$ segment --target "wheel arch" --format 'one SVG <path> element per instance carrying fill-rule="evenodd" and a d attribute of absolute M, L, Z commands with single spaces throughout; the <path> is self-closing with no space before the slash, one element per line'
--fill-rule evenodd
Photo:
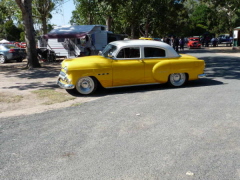
<path fill-rule="evenodd" d="M 171 71 L 171 62 L 167 60 L 159 62 L 156 64 L 155 64 L 152 70 L 153 78 L 157 81 L 161 83 L 166 83 L 168 80 L 168 76 L 170 75 Z"/>
<path fill-rule="evenodd" d="M 101 81 L 95 76 L 88 76 L 94 79 L 96 81 L 98 88 L 101 87 L 103 87 Z"/>

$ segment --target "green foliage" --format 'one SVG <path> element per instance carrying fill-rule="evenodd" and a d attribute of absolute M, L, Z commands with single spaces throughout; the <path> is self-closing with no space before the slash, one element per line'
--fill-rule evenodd
<path fill-rule="evenodd" d="M 101 24 L 106 22 L 111 24 L 110 29 L 116 33 L 124 33 L 129 35 L 133 38 L 138 38 L 141 36 L 162 36 L 169 33 L 173 34 L 184 34 L 187 24 L 187 12 L 184 8 L 183 3 L 185 1 L 169 0 L 131 0 L 127 1 L 121 0 L 75 0 L 76 4 L 76 9 L 73 13 L 71 23 L 82 24 Z"/>
<path fill-rule="evenodd" d="M 59 8 L 64 2 L 64 0 L 40 0 L 42 1 L 37 0 L 33 0 L 33 12 L 34 20 L 36 24 L 40 24 L 41 30 L 40 34 L 46 34 L 48 31 L 48 22 L 52 17 L 51 12 L 54 10 L 58 10 L 58 6 Z"/>
<path fill-rule="evenodd" d="M 212 11 L 209 7 L 204 4 L 200 4 L 196 5 L 193 12 L 192 13 L 189 17 L 190 22 L 191 26 L 190 28 L 192 33 L 191 36 L 196 35 L 201 35 L 208 31 L 209 31 L 211 19 L 213 17 L 212 15 Z"/>
<path fill-rule="evenodd" d="M 77 0 L 75 1 L 76 5 L 76 10 L 72 12 L 72 18 L 70 22 L 72 24 L 105 24 L 104 17 L 104 13 L 99 11 L 101 11 L 100 5 L 97 0 Z"/>
<path fill-rule="evenodd" d="M 211 33 L 232 33 L 232 29 L 240 25 L 240 0 L 155 0 L 74 0 L 76 7 L 75 11 L 72 12 L 71 24 L 107 24 L 111 31 L 122 34 L 127 34 L 133 38 L 139 38 L 140 36 L 161 37 L 168 35 L 187 36 L 200 35 L 207 31 Z M 6 32 L 3 25 L 4 25 L 3 21 L 5 20 L 14 22 L 9 30 L 7 36 L 13 39 L 23 39 L 24 35 L 12 35 L 12 32 L 19 33 L 23 32 L 21 27 L 22 23 L 21 13 L 14 0 L 0 0 L 0 38 L 6 36 Z M 51 13 L 55 10 L 61 11 L 59 8 L 68 0 L 33 0 L 33 11 L 34 23 L 40 27 L 37 32 L 40 34 L 44 34 L 51 30 L 53 26 L 48 22 L 52 17 Z"/>
<path fill-rule="evenodd" d="M 26 33 L 22 32 L 20 34 L 20 40 L 18 41 L 23 42 L 25 41 L 25 34 Z"/>
<path fill-rule="evenodd" d="M 215 18 L 214 20 L 218 22 L 214 24 L 212 19 L 211 24 L 212 22 L 214 26 L 211 27 L 211 31 L 215 32 L 216 33 L 227 33 L 232 34 L 234 28 L 238 26 L 239 26 L 239 19 L 240 1 L 238 0 L 200 0 L 201 2 L 205 4 L 211 8 L 213 12 L 212 15 L 216 17 Z"/>
<path fill-rule="evenodd" d="M 9 20 L 4 23 L 5 24 L 0 25 L 0 39 L 2 38 L 6 39 L 10 41 L 20 41 L 21 37 L 20 39 L 20 33 L 23 33 L 23 29 L 20 28 L 15 26 L 15 25 L 12 20 Z"/>

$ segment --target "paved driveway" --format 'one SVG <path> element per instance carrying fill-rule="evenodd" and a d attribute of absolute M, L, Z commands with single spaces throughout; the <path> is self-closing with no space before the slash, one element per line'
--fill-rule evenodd
<path fill-rule="evenodd" d="M 64 179 L 129 180 L 163 180 L 167 179 L 176 180 L 197 179 L 206 180 L 240 180 L 240 124 L 239 120 L 240 114 L 239 108 L 240 104 L 240 73 L 239 58 L 227 54 L 221 55 L 210 52 L 188 51 L 189 54 L 193 54 L 206 60 L 207 66 L 206 72 L 209 78 L 191 82 L 184 88 L 169 88 L 163 85 L 145 86 L 129 88 L 112 89 L 104 91 L 101 98 L 78 106 L 51 111 L 39 114 L 14 118 L 5 118 L 0 120 L 0 161 L 0 179 Z"/>

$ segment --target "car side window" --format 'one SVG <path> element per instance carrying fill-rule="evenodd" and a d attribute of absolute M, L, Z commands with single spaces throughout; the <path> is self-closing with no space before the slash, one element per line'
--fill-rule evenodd
<path fill-rule="evenodd" d="M 163 57 L 167 56 L 166 55 L 166 54 L 165 50 L 158 48 L 149 47 L 145 47 L 144 50 L 145 57 L 148 58 Z"/>
<path fill-rule="evenodd" d="M 133 47 L 129 48 L 124 48 L 120 50 L 117 56 L 117 58 L 140 58 L 140 48 L 138 47 Z"/>

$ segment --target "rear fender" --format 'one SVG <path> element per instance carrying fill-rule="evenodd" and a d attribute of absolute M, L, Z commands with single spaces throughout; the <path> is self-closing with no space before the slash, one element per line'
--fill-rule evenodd
<path fill-rule="evenodd" d="M 153 76 L 155 80 L 161 83 L 166 83 L 168 80 L 169 75 L 175 73 L 187 73 L 188 75 L 193 74 L 196 69 L 197 69 L 195 64 L 196 62 L 189 60 L 182 60 L 180 61 L 177 59 L 175 60 L 162 61 L 156 64 L 153 68 L 152 73 L 153 71 Z M 193 79 L 195 79 L 194 77 Z"/>
<path fill-rule="evenodd" d="M 157 81 L 161 83 L 166 83 L 168 81 L 168 77 L 171 71 L 171 62 L 169 61 L 162 61 L 156 64 L 155 65 L 152 70 L 153 76 L 153 78 Z"/>

